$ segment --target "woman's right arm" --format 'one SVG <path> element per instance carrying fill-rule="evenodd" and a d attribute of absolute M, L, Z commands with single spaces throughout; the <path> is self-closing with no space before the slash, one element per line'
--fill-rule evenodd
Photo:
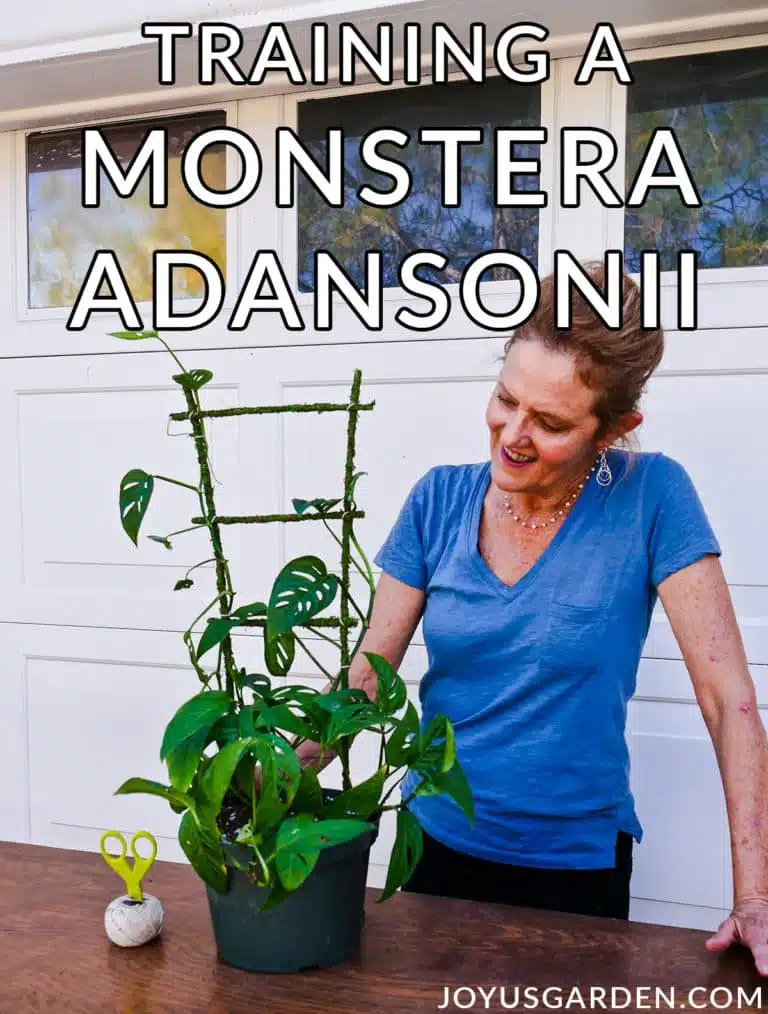
<path fill-rule="evenodd" d="M 357 651 L 350 663 L 348 681 L 349 686 L 362 689 L 373 701 L 377 690 L 377 676 L 364 653 L 369 652 L 381 655 L 398 671 L 423 612 L 426 599 L 425 591 L 402 582 L 383 571 L 376 586 L 370 622 Z M 311 764 L 320 771 L 336 756 L 331 752 L 326 750 L 322 764 L 319 763 L 320 745 L 306 740 L 296 749 L 302 765 Z M 331 688 L 329 683 L 323 692 Z"/>

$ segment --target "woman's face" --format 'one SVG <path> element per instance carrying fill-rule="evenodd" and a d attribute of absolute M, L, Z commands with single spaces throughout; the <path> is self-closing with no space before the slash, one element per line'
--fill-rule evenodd
<path fill-rule="evenodd" d="M 564 480 L 570 481 L 582 469 L 587 472 L 594 462 L 599 421 L 593 412 L 596 393 L 584 384 L 576 373 L 574 357 L 567 353 L 552 351 L 536 340 L 526 339 L 514 343 L 508 353 L 487 408 L 486 421 L 490 432 L 491 478 L 504 491 L 540 494 L 559 493 Z M 519 463 L 508 458 L 507 453 L 524 459 Z"/>

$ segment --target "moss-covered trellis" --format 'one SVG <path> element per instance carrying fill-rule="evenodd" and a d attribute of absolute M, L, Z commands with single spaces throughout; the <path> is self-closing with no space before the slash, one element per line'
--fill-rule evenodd
<path fill-rule="evenodd" d="M 360 401 L 362 374 L 358 368 L 354 373 L 349 399 L 346 403 L 323 402 L 202 409 L 198 392 L 213 377 L 208 370 L 184 371 L 173 378 L 183 388 L 187 411 L 171 413 L 170 420 L 190 422 L 200 477 L 199 487 L 189 487 L 198 493 L 202 514 L 191 518 L 192 530 L 199 527 L 208 528 L 214 557 L 206 562 L 215 562 L 216 597 L 195 619 L 184 636 L 191 660 L 201 680 L 207 687 L 215 675 L 221 689 L 243 706 L 242 689 L 247 683 L 246 672 L 237 667 L 230 631 L 235 627 L 266 627 L 268 623 L 266 603 L 257 603 L 233 611 L 235 595 L 228 561 L 223 549 L 222 526 L 267 523 L 323 522 L 340 547 L 339 615 L 310 618 L 300 623 L 339 649 L 340 667 L 336 676 L 332 677 L 297 635 L 294 626 L 271 646 L 273 663 L 266 662 L 273 675 L 286 675 L 293 657 L 293 647 L 285 642 L 298 643 L 320 670 L 330 677 L 332 689 L 347 688 L 350 663 L 370 620 L 374 586 L 370 565 L 355 536 L 354 521 L 366 516 L 354 501 L 354 486 L 362 473 L 355 473 L 355 461 L 358 415 L 375 407 L 375 401 L 364 403 Z M 347 413 L 346 444 L 342 497 L 334 500 L 294 501 L 295 513 L 261 514 L 237 516 L 219 515 L 216 510 L 214 489 L 209 462 L 210 450 L 205 419 L 290 413 L 319 413 L 342 412 Z M 209 619 L 208 628 L 219 648 L 219 661 L 214 673 L 206 673 L 200 663 L 205 633 L 196 649 L 192 637 L 193 628 L 216 604 L 220 613 L 216 621 Z M 365 612 L 358 606 L 351 593 L 352 548 L 354 544 L 361 560 L 355 563 L 369 586 L 369 602 Z M 348 743 L 339 750 L 345 788 L 350 786 Z M 360 637 L 354 647 L 350 647 L 350 630 L 362 626 Z M 340 539 L 326 523 L 332 520 L 342 521 Z M 339 642 L 322 633 L 322 628 L 338 628 Z M 192 586 L 188 576 L 194 566 L 177 585 L 178 589 Z M 170 547 L 169 537 L 152 537 Z M 188 485 L 162 476 L 155 476 L 178 485 Z M 223 662 L 225 682 L 222 687 L 220 671 Z M 352 609 L 357 611 L 358 619 L 351 615 Z"/>

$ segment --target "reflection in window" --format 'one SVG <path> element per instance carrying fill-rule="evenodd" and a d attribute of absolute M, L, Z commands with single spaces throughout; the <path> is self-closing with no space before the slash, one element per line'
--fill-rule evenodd
<path fill-rule="evenodd" d="M 625 252 L 628 270 L 639 271 L 641 250 L 659 250 L 664 271 L 675 269 L 678 249 L 696 250 L 702 268 L 731 267 L 768 264 L 768 47 L 633 63 L 634 85 L 628 88 L 629 117 L 627 165 L 629 182 L 633 178 L 654 129 L 661 126 L 673 128 L 703 202 L 701 208 L 686 209 L 677 190 L 652 190 L 643 208 L 626 210 Z M 660 165 L 659 172 L 669 171 L 669 167 Z"/>
<path fill-rule="evenodd" d="M 524 255 L 535 267 L 537 263 L 538 209 L 534 207 L 494 208 L 493 127 L 539 127 L 540 96 L 538 87 L 516 85 L 504 79 L 494 79 L 482 85 L 464 82 L 384 91 L 348 97 L 305 101 L 299 107 L 299 136 L 320 166 L 326 166 L 326 130 L 331 127 L 345 130 L 345 207 L 329 208 L 301 172 L 298 176 L 299 291 L 313 290 L 313 256 L 316 249 L 330 250 L 358 285 L 364 284 L 364 255 L 367 250 L 381 250 L 384 286 L 399 286 L 398 265 L 408 254 L 423 248 L 442 252 L 451 262 L 442 273 L 420 267 L 419 276 L 447 283 L 458 281 L 464 267 L 477 255 L 491 249 L 505 249 Z M 379 153 L 408 165 L 414 179 L 410 195 L 398 208 L 373 208 L 361 203 L 355 193 L 365 183 L 384 193 L 392 188 L 392 180 L 365 167 L 359 156 L 360 140 L 373 129 L 398 128 L 410 134 L 413 141 L 405 148 L 380 144 Z M 461 207 L 441 208 L 441 148 L 437 144 L 418 144 L 418 128 L 483 128 L 483 145 L 461 145 Z M 540 179 L 534 174 L 515 176 L 514 185 L 517 190 L 540 190 Z M 514 154 L 517 159 L 539 159 L 539 145 L 515 145 Z M 483 281 L 517 276 L 502 266 L 486 271 Z"/>
<path fill-rule="evenodd" d="M 225 113 L 215 112 L 168 119 L 116 124 L 101 129 L 124 168 L 130 162 L 150 128 L 165 127 L 168 139 L 168 207 L 163 209 L 150 208 L 148 170 L 131 198 L 120 198 L 102 170 L 100 208 L 81 207 L 81 129 L 29 135 L 27 145 L 29 306 L 35 308 L 73 305 L 95 250 L 108 248 L 116 252 L 135 301 L 149 301 L 152 297 L 152 254 L 155 249 L 190 249 L 210 256 L 225 273 L 226 261 L 225 210 L 205 207 L 187 194 L 180 175 L 181 154 L 193 137 L 205 130 L 226 125 Z M 211 146 L 201 160 L 202 177 L 211 189 L 226 189 L 226 153 L 223 146 Z M 204 296 L 204 284 L 199 273 L 179 268 L 174 271 L 174 295 L 179 298 Z"/>

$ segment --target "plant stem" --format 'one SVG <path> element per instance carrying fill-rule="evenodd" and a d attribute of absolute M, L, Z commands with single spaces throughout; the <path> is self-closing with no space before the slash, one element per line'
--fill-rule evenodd
<path fill-rule="evenodd" d="M 194 646 L 192 642 L 192 635 L 193 629 L 199 620 L 203 618 L 210 609 L 220 601 L 221 596 L 219 595 L 210 602 L 204 609 L 192 622 L 183 636 L 184 643 L 187 645 L 191 661 L 194 668 L 202 682 L 207 685 L 210 682 L 211 676 L 207 676 L 199 665 L 195 655 Z"/>
<path fill-rule="evenodd" d="M 207 526 L 201 525 L 194 525 L 184 529 L 169 533 L 165 537 L 169 539 L 179 534 L 183 534 L 191 531 L 201 529 Z"/>
<path fill-rule="evenodd" d="M 192 485 L 187 483 L 161 475 L 155 474 L 152 478 L 159 480 L 164 481 L 177 486 L 191 490 L 199 494 L 200 491 L 198 487 Z M 190 529 L 185 529 L 184 531 L 192 530 Z M 197 528 L 202 526 L 193 526 Z M 171 533 L 175 535 L 180 533 Z"/>
<path fill-rule="evenodd" d="M 321 638 L 330 643 L 336 648 L 340 648 L 340 643 L 328 635 L 323 634 L 319 628 L 312 628 L 314 633 Z"/>
<path fill-rule="evenodd" d="M 321 664 L 294 631 L 294 637 L 297 644 L 302 648 L 328 679 L 332 679 L 331 674 Z"/>
<path fill-rule="evenodd" d="M 194 570 L 208 563 L 212 562 L 216 562 L 215 557 L 211 557 L 194 565 L 187 570 L 185 574 L 185 578 Z M 206 527 L 204 526 L 197 526 L 200 527 Z"/>
<path fill-rule="evenodd" d="M 329 533 L 339 546 L 343 549 L 343 545 L 342 541 L 329 525 L 326 519 L 321 521 Z M 368 575 L 362 568 L 357 560 L 350 554 L 350 561 L 356 568 L 361 575 L 366 581 L 368 584 Z M 351 537 L 357 547 L 357 541 L 353 533 Z"/>
<path fill-rule="evenodd" d="M 186 374 L 188 372 L 170 346 L 157 334 L 153 335 L 166 349 L 179 367 L 182 373 Z"/>

